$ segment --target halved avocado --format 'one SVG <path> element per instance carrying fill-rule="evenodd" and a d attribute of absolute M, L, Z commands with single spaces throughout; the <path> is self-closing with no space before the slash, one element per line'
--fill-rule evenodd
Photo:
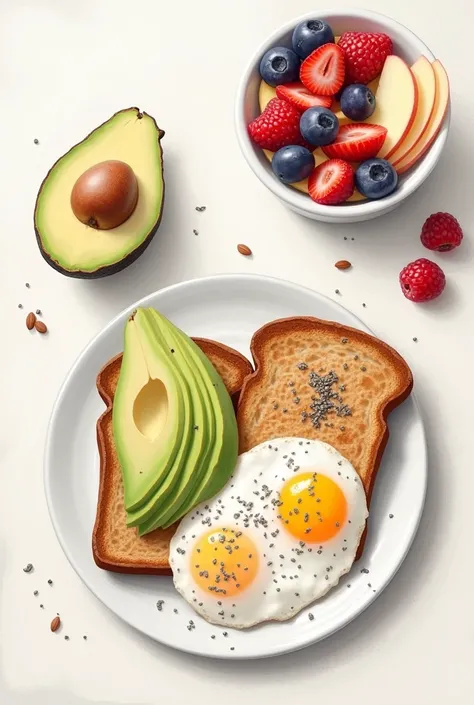
<path fill-rule="evenodd" d="M 55 269 L 66 276 L 85 279 L 103 277 L 124 269 L 138 258 L 150 243 L 160 224 L 164 199 L 163 156 L 161 142 L 164 133 L 150 115 L 133 107 L 118 112 L 87 136 L 84 140 L 73 147 L 55 163 L 46 176 L 40 188 L 35 205 L 34 222 L 37 241 L 43 258 Z M 138 180 L 138 201 L 131 215 L 120 226 L 107 230 L 101 230 L 83 223 L 76 217 L 71 206 L 71 194 L 76 181 L 91 167 L 110 160 L 118 160 L 130 166 Z"/>

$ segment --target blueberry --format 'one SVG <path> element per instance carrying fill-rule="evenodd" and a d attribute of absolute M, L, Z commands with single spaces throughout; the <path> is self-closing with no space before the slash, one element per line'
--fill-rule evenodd
<path fill-rule="evenodd" d="M 266 52 L 262 58 L 260 64 L 260 74 L 263 80 L 268 84 L 274 86 L 299 80 L 300 59 L 292 50 L 285 47 L 274 47 Z"/>
<path fill-rule="evenodd" d="M 295 52 L 303 59 L 304 59 L 315 50 L 321 46 L 328 43 L 334 43 L 334 35 L 330 26 L 326 23 L 320 20 L 306 20 L 297 25 L 292 36 L 292 45 Z"/>
<path fill-rule="evenodd" d="M 362 84 L 353 84 L 346 87 L 343 91 L 340 100 L 341 111 L 350 119 L 356 121 L 361 121 L 367 119 L 374 112 L 376 104 L 376 100 L 374 95 L 368 87 Z"/>
<path fill-rule="evenodd" d="M 290 145 L 280 148 L 274 155 L 272 161 L 272 168 L 276 176 L 284 183 L 293 183 L 306 179 L 315 167 L 315 161 L 313 153 L 304 147 L 296 145 Z"/>
<path fill-rule="evenodd" d="M 339 131 L 339 120 L 331 110 L 318 106 L 307 109 L 302 115 L 300 119 L 300 130 L 302 135 L 306 141 L 315 146 L 322 146 L 327 145 L 334 141 Z"/>
<path fill-rule="evenodd" d="M 377 199 L 385 197 L 394 191 L 398 182 L 398 177 L 397 173 L 393 167 L 387 160 L 377 158 L 373 158 L 362 162 L 355 172 L 355 184 L 358 190 L 365 196 L 370 199 Z"/>

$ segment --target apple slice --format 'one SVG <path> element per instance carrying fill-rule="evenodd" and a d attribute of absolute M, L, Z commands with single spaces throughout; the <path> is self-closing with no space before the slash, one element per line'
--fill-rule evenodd
<path fill-rule="evenodd" d="M 436 86 L 435 104 L 430 119 L 426 128 L 418 141 L 407 154 L 394 163 L 395 168 L 400 175 L 413 166 L 426 152 L 431 146 L 439 132 L 448 108 L 450 95 L 449 80 L 446 72 L 440 61 L 436 60 L 432 64 L 435 76 Z"/>
<path fill-rule="evenodd" d="M 436 89 L 436 84 L 435 73 L 431 63 L 425 56 L 421 56 L 411 67 L 418 89 L 418 103 L 416 115 L 411 128 L 405 139 L 390 157 L 392 164 L 402 159 L 417 143 L 424 133 L 429 122 L 435 105 Z"/>
<path fill-rule="evenodd" d="M 268 84 L 262 80 L 259 87 L 259 102 L 260 112 L 262 113 L 265 109 L 267 105 L 272 99 L 276 97 L 276 89 Z"/>
<path fill-rule="evenodd" d="M 414 76 L 407 64 L 399 57 L 395 55 L 390 55 L 386 58 L 376 95 L 376 107 L 374 113 L 364 122 L 380 125 L 387 128 L 387 137 L 377 157 L 388 159 L 396 151 L 410 131 L 417 112 L 418 96 L 418 91 Z"/>

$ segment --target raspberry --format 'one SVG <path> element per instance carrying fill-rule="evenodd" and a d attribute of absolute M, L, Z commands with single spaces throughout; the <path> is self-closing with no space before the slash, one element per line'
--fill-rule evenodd
<path fill-rule="evenodd" d="M 410 263 L 400 271 L 399 279 L 402 290 L 405 297 L 414 302 L 424 302 L 432 300 L 436 298 L 441 294 L 445 287 L 446 281 L 444 273 L 440 267 L 435 263 L 425 258 L 420 258 Z"/>
<path fill-rule="evenodd" d="M 298 145 L 307 146 L 300 132 L 299 124 L 300 124 L 301 113 L 296 107 L 284 100 L 277 98 L 273 98 L 268 104 L 263 113 L 251 122 L 248 126 L 249 135 L 254 142 L 262 148 L 275 152 L 283 146 L 292 145 Z"/>
<path fill-rule="evenodd" d="M 424 223 L 421 234 L 421 242 L 427 249 L 441 252 L 451 250 L 460 245 L 463 238 L 463 231 L 456 218 L 448 213 L 439 212 L 430 216 Z"/>
<path fill-rule="evenodd" d="M 378 76 L 382 71 L 386 57 L 391 54 L 393 50 L 393 46 L 391 38 L 386 33 L 352 32 L 345 32 L 337 45 L 343 50 L 345 55 L 346 75 L 345 83 L 348 85 L 352 83 L 360 83 L 367 84 Z"/>

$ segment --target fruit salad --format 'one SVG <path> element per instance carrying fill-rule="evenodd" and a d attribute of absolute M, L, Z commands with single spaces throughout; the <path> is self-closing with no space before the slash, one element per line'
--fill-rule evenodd
<path fill-rule="evenodd" d="M 318 204 L 331 205 L 384 198 L 396 190 L 400 175 L 412 168 L 426 153 L 440 131 L 449 102 L 449 84 L 446 72 L 439 59 L 432 62 L 422 55 L 410 66 L 394 52 L 392 40 L 386 33 L 346 31 L 338 37 L 324 20 L 314 19 L 300 22 L 293 31 L 291 46 L 276 46 L 266 52 L 260 62 L 259 116 L 248 124 L 249 136 L 271 162 L 274 174 L 281 182 L 306 193 Z"/>

